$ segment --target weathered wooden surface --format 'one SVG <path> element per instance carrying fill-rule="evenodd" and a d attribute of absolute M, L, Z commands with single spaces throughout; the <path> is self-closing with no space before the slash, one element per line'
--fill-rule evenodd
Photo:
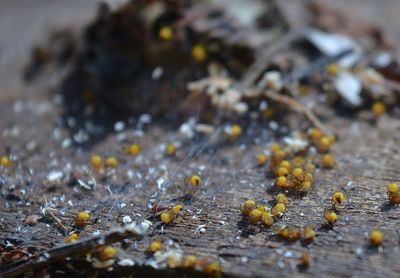
<path fill-rule="evenodd" d="M 226 146 L 208 145 L 197 157 L 186 159 L 204 146 L 204 139 L 194 144 L 187 141 L 178 151 L 177 158 L 167 158 L 162 155 L 161 144 L 181 139 L 174 131 L 152 124 L 141 139 L 132 134 L 133 124 L 127 128 L 128 141 L 139 140 L 143 149 L 142 155 L 135 159 L 126 157 L 120 149 L 127 144 L 118 142 L 116 133 L 111 135 L 89 150 L 61 147 L 64 138 L 68 136 L 67 131 L 60 128 L 55 131 L 59 109 L 41 88 L 32 88 L 16 95 L 11 95 L 11 86 L 1 87 L 0 118 L 0 153 L 8 149 L 18 156 L 15 173 L 21 173 L 21 178 L 13 179 L 6 178 L 1 183 L 0 240 L 10 240 L 17 246 L 31 247 L 34 254 L 63 243 L 64 237 L 51 222 L 40 221 L 34 226 L 23 225 L 23 220 L 27 215 L 38 214 L 44 205 L 43 196 L 58 209 L 57 215 L 66 225 L 70 224 L 77 211 L 89 210 L 93 216 L 90 223 L 80 234 L 81 238 L 89 237 L 94 232 L 105 232 L 122 225 L 122 216 L 129 215 L 135 220 L 147 218 L 155 224 L 149 235 L 135 246 L 132 241 L 125 250 L 120 252 L 120 258 L 132 258 L 138 261 L 145 261 L 149 241 L 153 238 L 168 238 L 177 241 L 185 253 L 220 260 L 228 276 L 284 276 L 294 274 L 301 276 L 328 276 L 395 277 L 400 271 L 399 259 L 400 251 L 398 228 L 400 224 L 400 208 L 386 206 L 386 185 L 391 181 L 400 181 L 400 152 L 397 145 L 400 140 L 400 122 L 398 118 L 383 117 L 375 125 L 356 118 L 342 118 L 334 116 L 327 120 L 327 126 L 336 132 L 339 139 L 334 148 L 334 153 L 338 161 L 338 167 L 332 170 L 321 170 L 316 173 L 316 182 L 312 191 L 305 196 L 291 196 L 294 201 L 281 223 L 302 227 L 308 224 L 316 224 L 318 235 L 314 243 L 304 246 L 299 242 L 289 243 L 278 240 L 271 229 L 249 227 L 242 221 L 239 206 L 245 199 L 272 200 L 273 195 L 270 189 L 274 179 L 265 175 L 265 169 L 256 167 L 254 157 L 273 140 L 267 128 L 261 132 L 258 127 L 247 127 L 248 134 L 237 142 Z M 121 161 L 115 180 L 99 181 L 95 190 L 87 190 L 78 186 L 68 186 L 67 177 L 58 182 L 48 182 L 47 176 L 51 170 L 66 169 L 70 163 L 72 169 L 81 170 L 88 165 L 88 159 L 92 153 L 118 156 Z M 165 227 L 162 234 L 158 219 L 152 219 L 147 207 L 148 201 L 152 198 L 163 201 L 166 205 L 185 202 L 186 211 L 171 226 Z M 338 223 L 331 229 L 324 228 L 323 210 L 329 207 L 331 194 L 335 189 L 342 189 L 348 196 L 348 201 L 340 211 Z M 189 200 L 183 198 L 185 191 L 184 180 L 186 175 L 201 172 L 204 183 Z M 384 231 L 386 238 L 383 249 L 370 249 L 366 236 L 372 227 L 378 227 Z M 306 250 L 313 257 L 309 269 L 302 270 L 297 267 L 297 259 Z M 157 180 L 171 175 L 176 169 L 176 174 L 165 192 L 161 192 L 157 187 Z M 26 145 L 33 141 L 38 147 L 33 149 Z M 127 177 L 127 170 L 132 170 L 134 175 Z M 204 225 L 204 232 L 199 231 L 199 226 Z M 26 167 L 33 169 L 30 175 Z"/>

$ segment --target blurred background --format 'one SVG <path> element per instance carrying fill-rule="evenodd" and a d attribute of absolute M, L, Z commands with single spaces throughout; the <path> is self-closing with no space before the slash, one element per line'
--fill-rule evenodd
<path fill-rule="evenodd" d="M 66 1 L 62 0 L 38 0 L 34 1 L 28 0 L 0 0 L 0 90 L 2 102 L 7 95 L 15 93 L 21 93 L 21 81 L 20 83 L 21 72 L 28 61 L 31 49 L 33 45 L 43 43 L 48 37 L 50 32 L 60 28 L 69 27 L 78 29 L 93 18 L 96 13 L 98 4 L 103 1 L 97 0 L 70 0 Z M 371 0 L 324 0 L 319 2 L 326 3 L 336 8 L 342 9 L 344 13 L 350 13 L 356 23 L 363 19 L 370 23 L 375 23 L 383 28 L 390 34 L 397 43 L 400 43 L 400 22 L 397 17 L 400 13 L 400 1 L 394 0 L 385 0 L 381 1 Z M 306 1 L 286 0 L 294 6 L 302 5 Z M 117 0 L 108 0 L 114 5 L 125 1 Z"/>

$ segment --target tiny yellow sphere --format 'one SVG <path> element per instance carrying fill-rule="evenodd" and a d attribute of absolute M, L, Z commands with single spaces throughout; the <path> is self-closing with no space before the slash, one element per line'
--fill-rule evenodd
<path fill-rule="evenodd" d="M 306 268 L 309 267 L 309 266 L 311 262 L 311 257 L 308 252 L 304 253 L 303 253 L 299 260 L 299 266 Z"/>
<path fill-rule="evenodd" d="M 194 61 L 198 63 L 203 63 L 207 58 L 207 52 L 203 44 L 197 44 L 193 46 L 191 51 L 191 55 Z"/>
<path fill-rule="evenodd" d="M 183 206 L 181 205 L 175 205 L 174 207 L 173 205 L 172 211 L 177 214 L 180 213 L 183 208 Z"/>
<path fill-rule="evenodd" d="M 111 246 L 106 246 L 103 250 L 100 257 L 100 260 L 105 261 L 103 260 L 108 260 L 114 258 L 116 256 L 117 252 L 116 248 L 115 248 Z"/>
<path fill-rule="evenodd" d="M 287 186 L 287 182 L 286 177 L 282 176 L 281 176 L 277 178 L 276 182 L 277 186 L 281 187 L 285 187 Z"/>
<path fill-rule="evenodd" d="M 345 197 L 343 193 L 341 192 L 335 192 L 332 197 L 332 201 L 335 205 L 336 204 L 340 205 L 344 203 L 345 199 Z"/>
<path fill-rule="evenodd" d="M 329 151 L 331 146 L 331 142 L 329 138 L 330 137 L 324 136 L 320 139 L 320 140 L 317 145 L 317 149 L 321 152 Z"/>
<path fill-rule="evenodd" d="M 282 150 L 281 146 L 279 144 L 275 143 L 273 143 L 272 145 L 271 143 L 270 149 L 272 153 L 276 153 L 278 151 Z"/>
<path fill-rule="evenodd" d="M 165 154 L 168 156 L 174 156 L 176 152 L 176 146 L 173 144 L 171 143 L 167 145 L 165 150 Z"/>
<path fill-rule="evenodd" d="M 221 275 L 223 272 L 223 268 L 220 264 L 215 262 L 210 264 L 205 267 L 204 272 L 210 275 L 215 275 L 215 277 L 221 277 Z"/>
<path fill-rule="evenodd" d="M 151 241 L 150 247 L 150 251 L 153 253 L 155 253 L 159 251 L 163 248 L 163 244 L 161 242 L 157 241 L 153 241 L 152 243 Z"/>
<path fill-rule="evenodd" d="M 261 115 L 263 118 L 268 120 L 273 118 L 275 114 L 275 113 L 274 109 L 273 109 L 269 107 L 267 109 L 263 110 Z"/>
<path fill-rule="evenodd" d="M 182 267 L 187 268 L 193 268 L 195 267 L 198 260 L 199 259 L 195 256 L 191 255 L 187 255 L 187 257 L 186 255 L 183 261 L 182 266 Z"/>
<path fill-rule="evenodd" d="M 311 184 L 313 181 L 313 174 L 310 173 L 306 173 L 305 178 L 304 176 L 304 181 L 309 181 Z"/>
<path fill-rule="evenodd" d="M 91 158 L 90 162 L 92 167 L 95 169 L 100 169 L 102 166 L 102 160 L 101 156 L 97 155 L 93 155 Z"/>
<path fill-rule="evenodd" d="M 237 124 L 233 124 L 230 128 L 230 135 L 231 139 L 237 139 L 242 134 L 242 130 L 241 126 Z"/>
<path fill-rule="evenodd" d="M 84 226 L 89 219 L 90 217 L 89 213 L 85 212 L 79 212 L 75 219 L 75 226 Z"/>
<path fill-rule="evenodd" d="M 303 181 L 302 185 L 300 189 L 300 190 L 304 192 L 309 191 L 312 185 L 312 183 L 310 181 L 306 180 L 307 181 Z"/>
<path fill-rule="evenodd" d="M 260 210 L 256 209 L 254 209 L 249 213 L 248 218 L 249 222 L 252 224 L 256 224 L 261 221 L 262 217 L 262 213 L 263 214 Z"/>
<path fill-rule="evenodd" d="M 80 240 L 79 239 L 79 237 L 77 233 L 73 233 L 71 234 L 66 238 L 65 238 L 64 242 L 66 243 L 70 243 L 76 241 Z"/>
<path fill-rule="evenodd" d="M 6 156 L 1 156 L 0 161 L 0 166 L 1 166 L 6 168 L 11 166 L 12 164 L 11 160 Z"/>
<path fill-rule="evenodd" d="M 329 137 L 328 135 L 329 141 L 330 139 L 331 144 L 335 142 L 336 142 L 337 139 L 335 135 L 330 135 Z"/>
<path fill-rule="evenodd" d="M 390 203 L 394 205 L 400 204 L 400 193 L 398 192 L 388 192 L 388 198 Z"/>
<path fill-rule="evenodd" d="M 323 133 L 318 129 L 313 128 L 313 129 L 310 130 L 309 135 L 312 141 L 317 142 L 323 135 Z"/>
<path fill-rule="evenodd" d="M 301 231 L 299 229 L 291 227 L 289 230 L 288 237 L 289 240 L 292 241 L 296 241 L 300 239 L 301 237 Z"/>
<path fill-rule="evenodd" d="M 336 213 L 332 211 L 329 211 L 325 213 L 325 218 L 329 224 L 334 224 L 337 220 L 337 215 Z"/>
<path fill-rule="evenodd" d="M 252 210 L 256 208 L 256 204 L 254 200 L 246 200 L 242 209 L 242 213 L 245 215 L 248 215 Z"/>
<path fill-rule="evenodd" d="M 306 172 L 311 173 L 311 174 L 314 173 L 315 169 L 316 169 L 315 165 L 311 163 L 307 163 L 305 167 Z"/>
<path fill-rule="evenodd" d="M 173 215 L 172 216 L 170 212 L 163 212 L 162 214 L 161 212 L 160 218 L 163 223 L 167 224 L 171 223 L 174 218 Z"/>
<path fill-rule="evenodd" d="M 110 168 L 116 168 L 118 165 L 118 161 L 116 157 L 112 156 L 111 156 L 107 158 L 106 161 L 106 166 Z"/>
<path fill-rule="evenodd" d="M 303 170 L 300 168 L 295 168 L 292 173 L 295 178 L 299 180 L 303 179 Z"/>
<path fill-rule="evenodd" d="M 264 224 L 266 226 L 270 226 L 274 224 L 274 220 L 270 213 L 266 212 L 265 211 L 262 215 L 262 224 Z"/>
<path fill-rule="evenodd" d="M 173 32 L 172 28 L 167 26 L 164 26 L 160 28 L 159 33 L 159 38 L 164 41 L 170 41 L 173 37 Z"/>
<path fill-rule="evenodd" d="M 283 167 L 280 167 L 279 169 L 278 167 L 277 176 L 280 177 L 288 175 L 288 169 Z"/>
<path fill-rule="evenodd" d="M 304 160 L 302 157 L 298 156 L 297 156 L 293 159 L 293 164 L 298 168 L 299 166 L 300 168 Z"/>
<path fill-rule="evenodd" d="M 378 101 L 374 103 L 372 107 L 372 111 L 375 116 L 380 116 L 386 112 L 386 108 L 384 103 L 379 101 Z"/>
<path fill-rule="evenodd" d="M 277 203 L 281 203 L 285 205 L 287 205 L 289 202 L 289 200 L 284 194 L 280 193 L 276 196 L 276 201 Z"/>
<path fill-rule="evenodd" d="M 266 212 L 267 209 L 265 205 L 259 205 L 257 208 L 258 210 L 262 212 Z"/>
<path fill-rule="evenodd" d="M 382 245 L 382 244 L 384 240 L 384 236 L 382 232 L 379 230 L 375 229 L 370 232 L 369 237 L 370 241 L 373 246 L 378 246 Z"/>
<path fill-rule="evenodd" d="M 327 66 L 327 72 L 329 75 L 336 76 L 338 74 L 339 70 L 339 65 L 336 63 L 332 63 Z"/>
<path fill-rule="evenodd" d="M 326 155 L 323 155 L 322 160 L 322 166 L 326 168 L 330 169 L 334 167 L 336 163 L 335 160 L 332 155 L 328 154 L 324 154 Z"/>
<path fill-rule="evenodd" d="M 286 227 L 280 227 L 276 232 L 277 235 L 282 238 L 287 239 L 289 238 L 289 229 Z"/>
<path fill-rule="evenodd" d="M 305 227 L 303 232 L 303 236 L 305 240 L 310 241 L 314 239 L 316 235 L 316 233 L 312 225 L 309 225 Z"/>
<path fill-rule="evenodd" d="M 286 155 L 285 151 L 281 150 L 279 150 L 273 153 L 273 158 L 275 162 L 280 162 L 284 159 Z"/>
<path fill-rule="evenodd" d="M 285 160 L 281 162 L 280 165 L 281 168 L 285 168 L 285 169 L 289 170 L 291 166 L 290 162 L 286 160 Z"/>
<path fill-rule="evenodd" d="M 397 193 L 399 191 L 398 186 L 396 183 L 390 183 L 388 186 L 388 192 L 393 193 Z"/>
<path fill-rule="evenodd" d="M 193 186 L 198 186 L 200 184 L 201 180 L 200 176 L 196 175 L 192 175 L 194 176 L 191 176 L 190 180 L 190 184 Z"/>
<path fill-rule="evenodd" d="M 139 154 L 140 154 L 141 150 L 141 149 L 140 145 L 136 144 L 133 144 L 129 146 L 128 153 L 129 154 L 133 156 L 135 156 Z"/>
<path fill-rule="evenodd" d="M 260 166 L 264 165 L 267 161 L 267 156 L 265 154 L 261 153 L 257 155 L 256 158 L 258 162 L 259 167 Z"/>
<path fill-rule="evenodd" d="M 170 268 L 176 268 L 180 266 L 181 266 L 181 257 L 178 256 L 174 254 L 167 256 L 167 266 Z"/>
<path fill-rule="evenodd" d="M 286 206 L 285 205 L 281 203 L 277 203 L 271 210 L 272 215 L 276 217 L 280 217 L 284 214 L 286 210 Z"/>

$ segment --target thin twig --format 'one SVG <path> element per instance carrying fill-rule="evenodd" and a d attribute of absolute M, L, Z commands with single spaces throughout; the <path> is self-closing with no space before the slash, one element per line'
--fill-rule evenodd
<path fill-rule="evenodd" d="M 0 277 L 14 277 L 37 269 L 41 269 L 49 265 L 67 258 L 79 255 L 83 255 L 99 246 L 121 241 L 128 238 L 141 239 L 143 235 L 147 230 L 143 226 L 139 226 L 134 223 L 123 228 L 120 228 L 103 235 L 96 236 L 75 242 L 67 245 L 46 250 L 46 251 L 24 260 L 21 260 L 0 269 Z"/>
<path fill-rule="evenodd" d="M 304 114 L 309 121 L 317 128 L 324 132 L 324 133 L 329 135 L 331 133 L 319 120 L 312 111 L 296 100 L 294 98 L 282 95 L 277 94 L 270 91 L 266 91 L 262 94 L 268 98 L 272 100 L 286 105 L 296 111 Z"/>
<path fill-rule="evenodd" d="M 49 218 L 54 221 L 59 228 L 60 228 L 63 233 L 63 235 L 66 235 L 68 231 L 68 229 L 62 222 L 58 217 L 56 217 L 52 211 L 56 211 L 57 210 L 50 207 L 49 206 L 47 201 L 44 197 L 45 206 L 43 210 L 43 213 L 46 218 Z"/>
<path fill-rule="evenodd" d="M 243 77 L 240 83 L 241 87 L 240 89 L 244 89 L 252 87 L 255 83 L 259 77 L 268 65 L 271 59 L 272 55 L 281 50 L 286 48 L 294 41 L 302 37 L 304 32 L 298 29 L 291 31 L 285 35 L 272 45 L 265 50 L 264 52 L 260 53 L 260 57 L 257 57 L 256 61 L 250 66 L 246 73 Z"/>

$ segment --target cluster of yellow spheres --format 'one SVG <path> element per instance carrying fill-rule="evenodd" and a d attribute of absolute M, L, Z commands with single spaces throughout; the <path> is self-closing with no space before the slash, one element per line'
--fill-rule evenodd
<path fill-rule="evenodd" d="M 285 159 L 287 156 L 286 152 L 277 144 L 273 144 L 271 147 L 271 170 L 275 173 L 276 177 L 276 184 L 278 188 L 285 189 L 293 189 L 301 191 L 309 191 L 314 181 L 313 175 L 316 167 L 308 158 L 297 156 L 290 160 Z"/>
<path fill-rule="evenodd" d="M 246 216 L 250 224 L 256 224 L 260 223 L 260 222 L 266 226 L 270 226 L 274 223 L 276 218 L 282 217 L 286 210 L 286 206 L 289 202 L 288 198 L 283 194 L 281 193 L 276 196 L 276 204 L 269 210 L 266 206 L 262 204 L 257 206 L 256 202 L 250 199 L 245 201 L 241 208 L 242 214 Z"/>
<path fill-rule="evenodd" d="M 314 128 L 313 128 L 309 130 L 308 134 L 311 142 L 316 148 L 320 153 L 328 153 L 331 149 L 332 145 L 335 141 L 335 137 L 334 136 L 330 136 L 324 135 L 324 134 L 321 130 Z"/>
<path fill-rule="evenodd" d="M 292 156 L 278 144 L 272 144 L 270 150 L 270 159 L 271 169 L 276 176 L 276 186 L 282 189 L 294 189 L 300 191 L 309 191 L 314 181 L 314 174 L 316 167 L 309 156 Z M 291 200 L 282 193 L 275 195 L 275 204 L 270 208 L 263 204 L 257 204 L 253 199 L 246 200 L 241 208 L 242 213 L 247 219 L 250 224 L 255 225 L 260 223 L 268 227 L 272 226 L 277 220 L 285 214 Z M 325 135 L 318 129 L 312 129 L 307 133 L 311 143 L 321 155 L 320 165 L 325 168 L 334 168 L 337 162 L 329 152 L 335 139 Z M 299 228 L 282 226 L 275 230 L 276 235 L 290 241 L 296 241 L 302 239 L 306 241 L 313 241 L 317 235 L 313 225 L 306 225 L 301 233 Z M 332 194 L 331 201 L 334 206 L 333 209 L 325 211 L 325 219 L 328 224 L 332 225 L 336 223 L 338 219 L 336 205 L 341 206 L 346 202 L 346 195 L 338 190 Z M 166 265 L 172 267 L 194 268 L 201 265 L 197 256 L 187 255 L 178 263 L 171 258 Z M 183 205 L 175 205 L 160 214 L 160 219 L 165 225 L 173 222 L 183 209 Z M 100 156 L 94 155 L 91 159 L 92 168 L 99 169 L 104 166 L 112 168 L 118 166 L 118 159 L 109 156 L 104 163 Z M 391 183 L 387 188 L 388 197 L 391 204 L 400 204 L 400 193 L 397 183 Z M 370 245 L 377 246 L 382 245 L 384 237 L 382 232 L 378 230 L 372 230 L 369 235 Z M 209 263 L 201 267 L 203 271 L 210 274 L 221 273 L 223 268 L 217 263 Z M 75 226 L 84 226 L 90 218 L 89 214 L 81 211 L 75 219 Z M 229 138 L 236 139 L 242 135 L 242 128 L 235 124 L 230 127 Z M 165 247 L 162 242 L 157 240 L 150 243 L 149 250 L 153 253 L 163 251 Z M 102 250 L 103 258 L 113 258 L 116 254 L 115 248 L 109 246 Z M 187 183 L 194 187 L 200 185 L 201 179 L 199 175 L 193 175 L 187 178 Z M 268 156 L 264 153 L 259 153 L 256 157 L 257 165 L 262 166 L 268 162 Z M 165 149 L 165 156 L 172 156 L 176 155 L 176 146 L 170 142 Z M 128 148 L 128 154 L 136 156 L 141 152 L 140 145 L 134 144 Z M 192 55 L 196 56 L 195 61 L 204 59 L 201 48 L 193 50 Z M 307 252 L 300 259 L 301 265 L 308 266 L 310 262 L 310 257 Z M 80 239 L 76 233 L 72 233 L 65 240 L 66 244 Z M 6 167 L 12 163 L 1 157 L 0 165 Z M 159 34 L 165 41 L 168 37 L 168 30 L 164 30 L 165 34 Z M 327 70 L 332 76 L 336 71 L 335 66 Z M 374 113 L 379 114 L 382 109 L 378 107 Z"/>
<path fill-rule="evenodd" d="M 281 238 L 290 241 L 296 241 L 301 239 L 302 238 L 305 242 L 309 242 L 315 239 L 316 235 L 316 233 L 313 225 L 308 225 L 303 229 L 303 233 L 301 233 L 301 230 L 295 227 L 289 227 L 285 226 L 277 227 L 275 231 L 276 235 Z"/>
<path fill-rule="evenodd" d="M 315 155 L 308 155 L 305 151 L 294 154 L 289 148 L 284 149 L 281 145 L 275 143 L 270 146 L 270 168 L 276 177 L 275 183 L 278 188 L 284 190 L 293 190 L 301 192 L 306 192 L 310 190 L 314 182 L 314 174 L 317 167 L 314 163 Z M 282 192 L 275 196 L 275 205 L 269 210 L 263 205 L 258 206 L 254 200 L 246 200 L 242 206 L 242 213 L 247 217 L 249 224 L 256 224 L 262 222 L 265 226 L 270 226 L 285 214 L 290 201 Z M 329 152 L 335 139 L 334 137 L 324 135 L 324 133 L 318 129 L 313 128 L 309 130 L 308 135 L 309 141 L 314 148 L 321 154 L 321 157 L 319 165 L 325 168 L 334 168 L 336 164 L 335 160 Z M 284 226 L 277 229 L 276 234 L 280 237 L 292 241 L 298 240 L 303 236 L 303 241 L 311 241 L 317 236 L 313 225 L 309 225 L 304 228 L 303 233 L 297 228 Z M 332 197 L 332 202 L 337 205 L 342 205 L 345 200 L 344 194 L 336 191 Z M 326 221 L 330 224 L 334 224 L 337 220 L 337 214 L 333 211 L 327 211 L 325 215 Z M 267 156 L 262 153 L 256 156 L 257 161 L 260 166 L 267 162 Z"/>
<path fill-rule="evenodd" d="M 90 160 L 91 165 L 93 169 L 98 170 L 102 169 L 104 165 L 109 168 L 115 168 L 118 166 L 118 162 L 119 163 L 117 158 L 113 156 L 107 157 L 104 163 L 102 157 L 98 155 L 93 155 Z"/>
<path fill-rule="evenodd" d="M 274 222 L 274 220 L 271 214 L 267 209 L 265 205 L 259 205 L 257 208 L 255 201 L 253 200 L 246 200 L 243 205 L 242 208 L 242 213 L 246 216 L 247 216 L 249 223 L 253 224 L 257 224 L 260 222 L 266 226 L 271 226 Z"/>
<path fill-rule="evenodd" d="M 181 205 L 176 205 L 167 211 L 160 214 L 160 219 L 164 224 L 168 224 L 172 223 L 175 218 L 176 218 L 183 208 L 183 206 Z"/>
<path fill-rule="evenodd" d="M 332 194 L 331 201 L 334 206 L 339 205 L 339 206 L 344 204 L 346 198 L 345 194 L 339 191 L 337 191 Z M 329 225 L 332 225 L 336 223 L 338 219 L 338 216 L 335 210 L 326 210 L 324 215 L 325 219 Z"/>

